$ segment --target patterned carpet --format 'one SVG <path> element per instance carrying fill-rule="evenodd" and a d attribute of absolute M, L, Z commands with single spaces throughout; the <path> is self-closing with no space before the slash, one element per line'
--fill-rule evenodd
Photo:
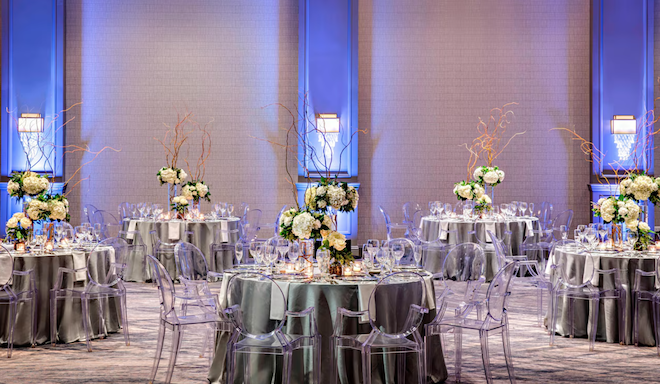
<path fill-rule="evenodd" d="M 0 383 L 147 383 L 152 365 L 157 333 L 158 301 L 156 288 L 146 284 L 128 283 L 127 287 L 129 292 L 128 304 L 131 338 L 131 346 L 124 345 L 122 334 L 114 334 L 103 340 L 94 340 L 93 345 L 94 353 L 87 353 L 83 342 L 53 347 L 46 345 L 35 348 L 18 348 L 11 359 L 4 359 L 0 365 Z M 597 343 L 595 352 L 589 353 L 587 339 L 570 339 L 557 337 L 555 347 L 549 348 L 547 333 L 536 325 L 535 302 L 535 291 L 524 289 L 515 292 L 511 302 L 510 316 L 511 324 L 511 339 L 517 382 L 540 383 L 647 383 L 660 381 L 660 361 L 655 348 L 645 347 L 621 346 L 617 344 Z M 179 358 L 173 379 L 173 383 L 205 383 L 208 370 L 208 360 L 199 358 L 201 336 L 189 332 L 184 335 L 183 350 Z M 482 365 L 479 341 L 477 334 L 465 333 L 462 383 L 485 383 Z M 509 381 L 499 338 L 493 337 L 490 342 L 492 367 L 495 381 L 502 383 Z M 158 382 L 164 380 L 167 361 L 163 358 L 157 378 Z M 453 360 L 448 362 L 450 373 L 448 383 L 454 383 Z M 167 340 L 163 357 L 168 358 L 169 339 Z"/>

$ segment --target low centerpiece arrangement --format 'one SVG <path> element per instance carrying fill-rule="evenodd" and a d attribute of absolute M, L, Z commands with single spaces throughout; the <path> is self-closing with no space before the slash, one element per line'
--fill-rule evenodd
<path fill-rule="evenodd" d="M 28 239 L 32 231 L 32 220 L 22 212 L 17 212 L 6 222 L 6 233 L 9 239 L 14 242 L 14 249 L 21 251 L 25 250 L 25 243 Z"/>

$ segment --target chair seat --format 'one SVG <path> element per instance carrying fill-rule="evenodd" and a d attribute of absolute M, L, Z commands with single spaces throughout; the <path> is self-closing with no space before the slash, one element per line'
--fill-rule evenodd
<path fill-rule="evenodd" d="M 250 349 L 255 348 L 271 350 L 275 350 L 284 348 L 284 344 L 287 344 L 294 349 L 300 348 L 312 345 L 313 336 L 297 334 L 289 334 L 281 332 L 277 332 L 263 339 L 258 339 L 246 337 L 238 341 L 234 344 L 237 350 L 239 351 L 244 348 Z"/>
<path fill-rule="evenodd" d="M 368 345 L 372 348 L 397 349 L 416 351 L 420 348 L 420 345 L 416 342 L 407 338 L 399 338 L 389 337 L 380 333 L 372 334 L 370 334 L 343 335 L 335 337 L 341 341 L 338 345 L 343 348 L 360 349 L 362 345 L 364 345 L 371 336 L 371 343 Z M 372 350 L 372 353 L 378 353 L 378 352 Z"/>
<path fill-rule="evenodd" d="M 187 325 L 207 323 L 212 322 L 224 323 L 228 322 L 217 314 L 209 312 L 210 313 L 193 314 L 195 315 L 178 316 L 170 315 L 161 320 L 173 325 Z"/>
<path fill-rule="evenodd" d="M 556 291 L 557 295 L 576 299 L 585 299 L 600 298 L 601 294 L 601 291 L 594 287 L 581 287 L 579 288 L 570 288 L 560 289 Z"/>
<path fill-rule="evenodd" d="M 444 319 L 437 324 L 432 325 L 435 327 L 446 327 L 461 328 L 477 330 L 485 330 L 489 331 L 498 329 L 504 326 L 498 322 L 488 322 L 488 324 L 484 321 L 475 319 L 458 317 L 460 318 L 452 318 Z"/>

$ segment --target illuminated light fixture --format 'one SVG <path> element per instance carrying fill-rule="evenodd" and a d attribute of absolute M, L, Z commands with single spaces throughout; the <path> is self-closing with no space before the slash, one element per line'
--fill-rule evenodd
<path fill-rule="evenodd" d="M 614 115 L 612 120 L 610 122 L 612 135 L 618 152 L 619 161 L 625 161 L 629 159 L 631 155 L 632 149 L 637 131 L 637 123 L 634 115 Z"/>
<path fill-rule="evenodd" d="M 334 148 L 339 139 L 340 127 L 340 119 L 336 113 L 323 113 L 317 114 L 316 121 L 319 141 L 323 146 L 323 150 L 326 161 L 331 162 Z"/>
<path fill-rule="evenodd" d="M 44 120 L 41 116 L 41 114 L 35 113 L 22 113 L 18 120 L 18 132 L 23 133 L 39 133 L 43 132 Z"/>
<path fill-rule="evenodd" d="M 637 128 L 637 124 L 634 115 L 614 115 L 612 120 L 610 121 L 611 125 L 611 134 L 636 134 Z"/>

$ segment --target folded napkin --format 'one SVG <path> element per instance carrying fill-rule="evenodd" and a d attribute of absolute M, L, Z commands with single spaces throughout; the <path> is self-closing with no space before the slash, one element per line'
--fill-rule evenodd
<path fill-rule="evenodd" d="M 12 275 L 13 266 L 11 261 L 12 259 L 8 257 L 2 257 L 4 258 L 0 258 L 0 286 L 4 285 L 5 284 L 11 279 Z"/>
<path fill-rule="evenodd" d="M 72 252 L 73 260 L 73 268 L 75 269 L 86 268 L 86 259 L 85 252 L 73 250 Z M 75 272 L 75 281 L 86 281 L 87 271 L 85 270 Z"/>
<path fill-rule="evenodd" d="M 229 282 L 231 278 L 230 274 L 225 273 L 224 277 L 223 277 L 218 299 L 220 307 L 221 311 L 222 310 L 226 309 L 227 305 L 227 291 Z"/>
<path fill-rule="evenodd" d="M 449 222 L 447 221 L 440 221 L 440 240 L 447 240 L 448 238 L 448 233 L 445 231 L 447 231 L 449 226 Z"/>
<path fill-rule="evenodd" d="M 435 301 L 435 293 L 433 283 L 432 276 L 427 276 L 423 278 L 426 286 L 426 297 L 427 301 L 426 305 L 429 310 L 433 310 L 436 308 Z"/>
<path fill-rule="evenodd" d="M 270 320 L 281 320 L 285 318 L 286 309 L 286 301 L 288 298 L 289 282 L 277 282 L 276 284 L 279 286 L 284 296 L 280 295 L 276 287 L 271 287 L 271 297 Z"/>
<path fill-rule="evenodd" d="M 229 242 L 228 225 L 228 221 L 226 220 L 221 220 L 220 223 L 220 230 L 221 228 L 220 237 L 220 241 L 224 243 L 225 243 Z"/>
<path fill-rule="evenodd" d="M 491 237 L 489 236 L 487 231 L 490 231 L 496 234 L 496 229 L 495 222 L 485 222 L 485 238 L 487 243 L 491 243 L 492 241 Z"/>
<path fill-rule="evenodd" d="M 529 236 L 533 236 L 534 234 L 534 230 L 533 221 L 530 219 L 526 219 L 525 222 L 527 235 Z"/>
<path fill-rule="evenodd" d="M 171 221 L 169 222 L 168 223 L 168 239 L 171 240 L 178 241 L 180 238 L 180 228 L 181 222 L 177 221 Z"/>
<path fill-rule="evenodd" d="M 126 238 L 130 240 L 133 240 L 134 238 L 134 231 L 136 230 L 137 222 L 136 220 L 130 220 L 127 232 L 127 234 Z"/>
<path fill-rule="evenodd" d="M 369 282 L 366 282 L 358 284 L 358 299 L 359 311 L 366 311 L 370 310 L 369 305 L 371 295 L 375 289 L 377 283 Z M 361 316 L 359 320 L 360 323 L 369 323 L 369 318 L 368 314 L 364 314 L 366 315 Z M 372 308 L 372 313 L 375 314 L 375 308 Z"/>

